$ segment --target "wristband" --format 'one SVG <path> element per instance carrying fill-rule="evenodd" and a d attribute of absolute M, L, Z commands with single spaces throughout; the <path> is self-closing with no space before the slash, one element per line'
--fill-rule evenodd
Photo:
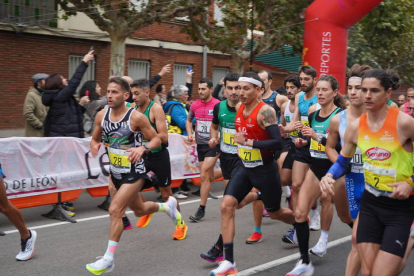
<path fill-rule="evenodd" d="M 245 146 L 247 146 L 247 141 L 249 140 L 245 138 L 244 145 Z"/>
<path fill-rule="evenodd" d="M 414 176 L 412 176 L 408 178 L 407 177 L 406 182 L 410 184 L 409 185 L 414 189 L 414 183 L 413 178 Z"/>

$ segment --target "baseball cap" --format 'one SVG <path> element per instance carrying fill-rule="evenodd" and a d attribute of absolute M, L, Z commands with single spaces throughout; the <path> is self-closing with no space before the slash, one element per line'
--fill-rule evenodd
<path fill-rule="evenodd" d="M 39 73 L 34 75 L 33 75 L 31 79 L 33 83 L 34 84 L 35 84 L 39 81 L 43 79 L 47 79 L 46 78 L 50 76 L 48 75 L 43 73 Z"/>

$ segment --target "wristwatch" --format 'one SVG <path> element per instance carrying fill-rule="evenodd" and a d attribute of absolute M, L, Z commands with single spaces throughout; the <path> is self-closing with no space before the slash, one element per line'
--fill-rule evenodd
<path fill-rule="evenodd" d="M 142 146 L 144 146 L 146 150 L 145 149 L 145 153 L 149 153 L 150 151 L 148 144 L 149 143 L 143 143 Z"/>

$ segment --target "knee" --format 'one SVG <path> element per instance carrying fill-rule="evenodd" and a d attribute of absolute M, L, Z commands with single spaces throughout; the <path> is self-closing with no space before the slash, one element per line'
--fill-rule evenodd
<path fill-rule="evenodd" d="M 237 206 L 234 206 L 234 205 L 227 202 L 223 201 L 220 206 L 221 213 L 224 215 L 232 215 L 234 213 Z"/>
<path fill-rule="evenodd" d="M 298 205 L 297 208 L 295 210 L 294 214 L 295 216 L 295 220 L 298 222 L 305 222 L 307 220 L 307 216 L 308 212 L 307 212 L 301 208 L 300 209 Z"/>
<path fill-rule="evenodd" d="M 111 204 L 108 211 L 110 216 L 111 217 L 120 218 L 122 217 L 124 212 L 116 205 L 118 204 L 112 204 L 111 202 Z"/>
<path fill-rule="evenodd" d="M 302 184 L 303 183 L 293 182 L 292 183 L 292 188 L 295 193 L 299 193 L 300 188 Z"/>
<path fill-rule="evenodd" d="M 4 205 L 0 205 L 0 213 L 7 214 L 9 213 L 12 207 L 11 203 L 8 202 L 10 201 L 6 201 L 6 204 Z"/>
<path fill-rule="evenodd" d="M 365 268 L 361 268 L 361 275 L 364 276 L 371 276 L 371 271 L 369 269 Z"/>
<path fill-rule="evenodd" d="M 332 204 L 333 198 L 330 194 L 322 194 L 321 192 L 320 198 L 321 204 L 325 205 L 328 204 Z"/>
<path fill-rule="evenodd" d="M 273 212 L 269 212 L 268 210 L 269 217 L 272 219 L 275 219 L 276 220 L 280 218 L 281 210 L 280 208 L 279 210 Z"/>
<path fill-rule="evenodd" d="M 7 208 L 5 206 L 1 205 L 0 206 L 0 213 L 4 213 L 3 214 L 7 213 Z"/>

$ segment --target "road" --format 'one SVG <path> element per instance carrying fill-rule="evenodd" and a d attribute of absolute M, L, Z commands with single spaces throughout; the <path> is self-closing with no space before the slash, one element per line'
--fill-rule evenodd
<path fill-rule="evenodd" d="M 8 234 L 0 239 L 0 258 L 1 276 L 38 275 L 91 275 L 84 267 L 86 263 L 93 262 L 97 256 L 103 255 L 106 249 L 108 237 L 109 220 L 108 213 L 96 207 L 104 198 L 92 198 L 84 192 L 75 203 L 77 223 L 70 223 L 47 219 L 39 215 L 49 211 L 51 206 L 45 206 L 22 210 L 28 227 L 36 229 L 38 236 L 35 255 L 32 260 L 25 262 L 17 262 L 14 258 L 19 250 L 19 234 L 4 216 L 0 216 L 0 231 L 4 231 Z M 217 239 L 220 228 L 220 214 L 219 207 L 221 200 L 208 200 L 205 220 L 199 223 L 190 223 L 188 217 L 196 211 L 199 204 L 199 197 L 192 195 L 186 200 L 180 201 L 183 215 L 189 225 L 188 237 L 180 242 L 171 239 L 175 227 L 165 213 L 158 213 L 154 215 L 150 224 L 145 229 L 134 228 L 124 232 L 115 256 L 115 269 L 110 275 L 140 275 L 173 276 L 177 275 L 188 276 L 208 275 L 210 270 L 215 268 L 216 264 L 210 264 L 199 257 L 200 253 L 207 250 Z M 263 221 L 263 242 L 253 245 L 247 245 L 244 240 L 251 234 L 253 227 L 252 207 L 248 206 L 236 212 L 235 258 L 240 276 L 254 275 L 261 276 L 282 276 L 292 269 L 298 257 L 298 247 L 281 242 L 282 235 L 289 229 L 289 225 L 265 217 Z M 323 258 L 311 257 L 315 267 L 315 275 L 344 275 L 346 258 L 350 248 L 350 230 L 348 226 L 340 222 L 335 213 L 329 239 L 332 246 Z M 402 276 L 414 275 L 414 260 L 413 253 Z M 212 185 L 213 193 L 220 196 L 223 192 L 223 186 L 220 181 Z M 311 232 L 310 247 L 317 243 L 320 232 Z M 147 200 L 154 200 L 159 195 L 154 192 L 145 192 Z M 134 225 L 137 220 L 130 211 L 129 216 Z M 190 185 L 193 191 L 197 188 Z"/>

